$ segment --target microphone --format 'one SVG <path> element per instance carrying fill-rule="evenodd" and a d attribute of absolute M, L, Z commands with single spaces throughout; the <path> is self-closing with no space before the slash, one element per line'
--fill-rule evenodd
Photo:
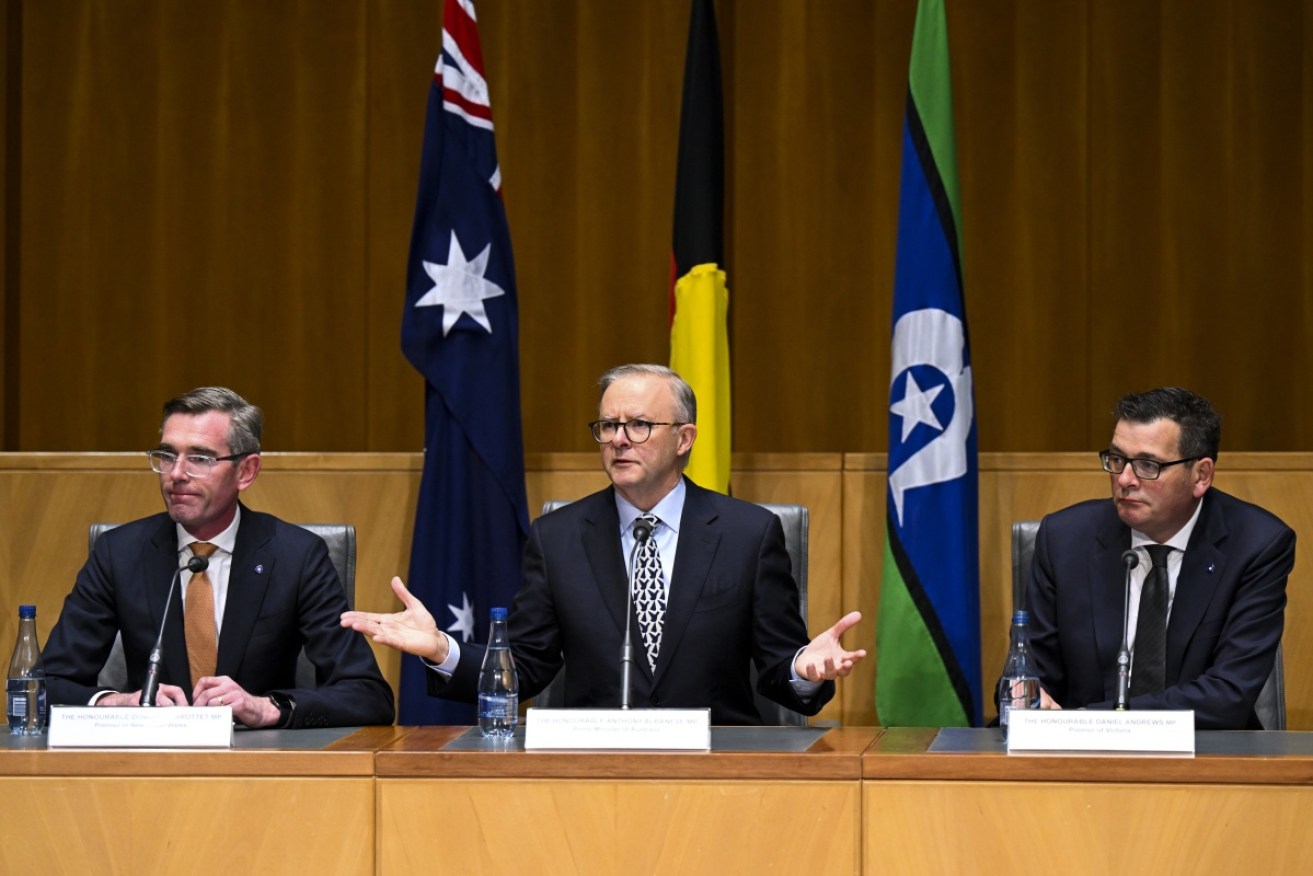
<path fill-rule="evenodd" d="M 1123 634 L 1121 646 L 1117 656 L 1118 677 L 1115 710 L 1124 711 L 1128 709 L 1130 669 L 1130 653 L 1128 637 L 1129 623 L 1129 611 L 1131 588 L 1131 572 L 1138 565 L 1139 557 L 1135 550 L 1129 548 L 1120 556 L 1125 568 L 1123 626 Z"/>
<path fill-rule="evenodd" d="M 185 570 L 194 574 L 205 571 L 210 563 L 207 557 L 193 556 L 187 563 L 176 570 L 171 579 L 159 632 L 149 656 L 148 668 L 140 699 L 140 706 L 154 707 L 159 684 L 162 641 L 173 594 L 177 587 L 181 573 Z"/>
<path fill-rule="evenodd" d="M 636 573 L 636 559 L 641 546 L 651 537 L 653 525 L 639 518 L 633 525 L 635 543 L 631 551 L 629 566 L 629 579 L 627 583 L 627 590 L 625 635 L 622 647 L 621 662 L 621 695 L 620 708 L 627 711 L 630 707 L 631 687 L 631 668 L 633 661 L 632 632 L 633 584 Z"/>

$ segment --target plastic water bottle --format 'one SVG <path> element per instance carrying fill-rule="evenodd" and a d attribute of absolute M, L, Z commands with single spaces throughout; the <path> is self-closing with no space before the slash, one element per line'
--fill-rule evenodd
<path fill-rule="evenodd" d="M 1029 645 L 1028 632 L 1028 611 L 1016 610 L 1013 617 L 1010 646 L 999 686 L 999 707 L 1000 725 L 1003 737 L 1006 742 L 1009 725 L 1009 714 L 1012 709 L 1038 709 L 1040 705 L 1040 682 Z"/>
<path fill-rule="evenodd" d="M 46 729 L 47 707 L 46 679 L 41 658 L 36 622 L 36 605 L 21 605 L 19 609 L 19 626 L 17 639 L 9 666 L 7 680 L 7 716 L 11 735 L 42 735 Z"/>
<path fill-rule="evenodd" d="M 518 724 L 518 675 L 511 652 L 507 626 L 507 608 L 496 607 L 491 610 L 491 625 L 487 647 L 480 673 L 478 688 L 478 719 L 481 732 L 485 738 L 509 739 Z"/>

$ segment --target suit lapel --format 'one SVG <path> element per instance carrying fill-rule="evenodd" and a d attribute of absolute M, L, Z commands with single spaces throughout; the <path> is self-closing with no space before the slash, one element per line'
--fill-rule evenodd
<path fill-rule="evenodd" d="M 680 526 L 678 546 L 674 568 L 670 573 L 670 587 L 654 679 L 658 682 L 671 663 L 703 592 L 721 537 L 717 524 L 717 514 L 708 499 L 708 492 L 685 479 L 687 491 Z"/>
<path fill-rule="evenodd" d="M 580 520 L 580 536 L 597 591 L 617 630 L 623 636 L 626 620 L 628 575 L 619 537 L 619 520 L 612 489 L 607 489 L 582 501 L 588 503 Z M 634 660 L 635 665 L 641 665 L 646 670 L 645 661 Z M 635 637 L 640 639 L 635 621 Z"/>
<path fill-rule="evenodd" d="M 1166 684 L 1177 684 L 1186 648 L 1213 598 L 1225 571 L 1227 557 L 1219 547 L 1226 537 L 1228 530 L 1216 502 L 1211 501 L 1206 493 L 1199 517 L 1183 557 L 1169 616 L 1166 649 Z"/>
<path fill-rule="evenodd" d="M 176 680 L 190 697 L 189 668 L 184 634 L 183 601 L 180 581 L 171 601 L 168 596 L 178 564 L 176 525 L 167 515 L 162 515 L 161 523 L 143 550 L 143 567 L 146 583 L 146 591 L 152 622 L 149 633 L 151 646 L 164 618 L 165 604 L 169 603 L 161 650 L 161 669 L 163 680 Z M 130 683 L 140 686 L 145 679 L 129 679 Z"/>
<path fill-rule="evenodd" d="M 1093 640 L 1095 644 L 1097 665 L 1112 668 L 1104 673 L 1105 695 L 1110 697 L 1116 689 L 1116 657 L 1121 647 L 1125 620 L 1125 568 L 1121 560 L 1122 553 L 1130 547 L 1130 532 L 1117 515 L 1111 499 L 1108 503 L 1109 513 L 1100 530 L 1096 540 L 1097 546 L 1090 562 L 1088 586 L 1094 627 Z"/>
<path fill-rule="evenodd" d="M 243 505 L 229 576 L 227 596 L 217 650 L 216 675 L 233 675 L 239 671 L 244 654 L 274 571 L 275 557 L 272 547 L 273 525 L 271 518 L 248 510 Z"/>

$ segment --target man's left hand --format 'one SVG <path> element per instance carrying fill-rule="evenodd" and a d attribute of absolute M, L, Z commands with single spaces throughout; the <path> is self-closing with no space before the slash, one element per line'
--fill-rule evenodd
<path fill-rule="evenodd" d="M 842 635 L 861 620 L 861 612 L 853 611 L 846 615 L 830 628 L 813 639 L 796 658 L 794 668 L 798 676 L 809 681 L 820 682 L 848 676 L 856 664 L 867 655 L 864 649 L 853 651 L 845 650 L 840 641 Z"/>
<path fill-rule="evenodd" d="M 252 696 L 228 676 L 215 677 L 203 677 L 197 682 L 192 699 L 194 706 L 231 706 L 236 721 L 249 728 L 271 727 L 277 725 L 280 719 L 280 712 L 268 696 Z"/>

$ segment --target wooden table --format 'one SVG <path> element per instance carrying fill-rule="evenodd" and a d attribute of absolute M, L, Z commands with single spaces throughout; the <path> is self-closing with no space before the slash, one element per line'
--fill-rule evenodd
<path fill-rule="evenodd" d="M 525 752 L 519 744 L 486 743 L 464 727 L 382 728 L 238 733 L 236 749 L 219 751 L 45 750 L 43 743 L 0 736 L 0 872 L 137 873 L 492 873 L 865 874 L 888 873 L 1306 873 L 1313 849 L 1313 733 L 1198 733 L 1195 758 L 1118 756 L 1006 755 L 995 730 L 876 728 L 714 728 L 711 752 Z"/>
<path fill-rule="evenodd" d="M 1313 872 L 1313 733 L 1199 732 L 1196 757 L 1007 755 L 995 730 L 950 730 L 891 728 L 884 732 L 863 759 L 864 860 L 866 873 L 1168 873 L 1277 874 Z"/>
<path fill-rule="evenodd" d="M 881 731 L 870 728 L 831 728 L 804 750 L 789 750 L 789 733 L 803 728 L 713 728 L 713 751 L 696 753 L 534 752 L 473 740 L 466 728 L 419 728 L 377 754 L 380 872 L 390 874 L 448 872 L 458 874 L 612 874 L 628 872 L 662 874 L 857 874 L 861 872 L 861 756 Z"/>
<path fill-rule="evenodd" d="M 353 730 L 241 731 L 232 750 L 46 750 L 44 738 L 0 737 L 0 873 L 150 874 L 263 873 L 289 872 L 371 874 L 375 872 L 374 751 L 404 736 L 409 728 L 375 727 Z"/>

